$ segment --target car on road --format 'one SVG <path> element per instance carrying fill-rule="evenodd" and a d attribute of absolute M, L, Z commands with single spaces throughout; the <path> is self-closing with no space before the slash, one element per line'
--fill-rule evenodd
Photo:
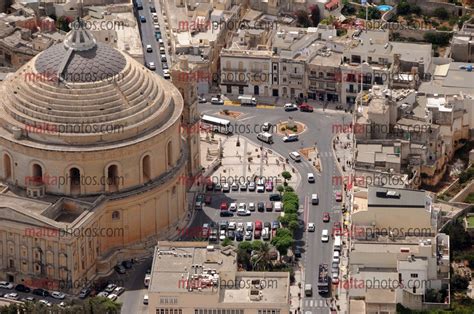
<path fill-rule="evenodd" d="M 8 293 L 3 296 L 3 297 L 11 300 L 17 300 L 19 299 L 19 295 L 16 293 Z"/>
<path fill-rule="evenodd" d="M 256 186 L 255 182 L 250 182 L 248 186 L 248 191 L 255 191 L 256 187 Z"/>
<path fill-rule="evenodd" d="M 240 186 L 240 190 L 242 191 L 246 191 L 248 186 L 247 187 L 247 183 L 243 182 L 245 183 L 241 183 Z"/>
<path fill-rule="evenodd" d="M 312 194 L 311 199 L 312 205 L 318 205 L 319 203 L 319 198 L 318 194 Z"/>
<path fill-rule="evenodd" d="M 153 62 L 149 62 L 148 61 L 147 66 L 150 70 L 155 71 L 156 69 L 155 63 Z"/>
<path fill-rule="evenodd" d="M 333 284 L 338 284 L 339 282 L 339 273 L 335 272 L 333 272 L 332 275 L 331 280 Z"/>
<path fill-rule="evenodd" d="M 287 135 L 282 138 L 283 142 L 291 142 L 298 141 L 299 138 L 297 134 L 289 134 Z"/>
<path fill-rule="evenodd" d="M 313 112 L 314 110 L 315 109 L 311 106 L 305 103 L 304 103 L 300 105 L 299 108 L 301 112 Z"/>
<path fill-rule="evenodd" d="M 265 210 L 265 206 L 264 202 L 258 202 L 257 205 L 257 211 L 260 212 L 264 212 Z"/>
<path fill-rule="evenodd" d="M 342 192 L 340 191 L 336 191 L 335 194 L 335 199 L 337 202 L 341 202 L 342 200 Z"/>
<path fill-rule="evenodd" d="M 61 299 L 61 300 L 65 298 L 65 294 L 61 292 L 57 291 L 53 291 L 52 293 L 51 291 L 51 296 L 56 299 Z"/>
<path fill-rule="evenodd" d="M 238 191 L 239 189 L 239 185 L 235 182 L 233 182 L 231 186 L 232 191 Z"/>
<path fill-rule="evenodd" d="M 329 240 L 329 231 L 327 229 L 323 229 L 321 235 L 321 241 L 324 242 L 328 242 Z"/>
<path fill-rule="evenodd" d="M 255 211 L 255 203 L 253 202 L 249 202 L 248 206 L 248 210 L 251 211 Z"/>
<path fill-rule="evenodd" d="M 214 191 L 221 191 L 222 189 L 222 185 L 220 183 L 216 183 L 214 187 Z"/>
<path fill-rule="evenodd" d="M 229 211 L 233 212 L 237 211 L 237 203 L 230 203 L 229 210 Z"/>
<path fill-rule="evenodd" d="M 288 112 L 290 111 L 294 111 L 298 110 L 298 108 L 296 104 L 290 103 L 288 103 L 284 105 L 284 110 Z"/>
<path fill-rule="evenodd" d="M 195 201 L 195 208 L 198 209 L 202 209 L 203 206 L 204 196 L 203 194 L 198 194 Z"/>
<path fill-rule="evenodd" d="M 126 272 L 126 270 L 124 266 L 120 264 L 119 264 L 115 266 L 114 267 L 115 271 L 119 274 L 125 274 Z"/>
<path fill-rule="evenodd" d="M 138 18 L 140 18 L 140 22 L 142 23 L 146 23 L 146 19 L 145 16 L 142 15 Z"/>
<path fill-rule="evenodd" d="M 165 54 L 161 54 L 160 59 L 161 57 L 161 62 L 167 62 L 167 59 Z"/>
<path fill-rule="evenodd" d="M 226 211 L 227 209 L 228 211 L 228 206 L 227 202 L 221 202 L 220 206 L 220 210 Z"/>
<path fill-rule="evenodd" d="M 222 190 L 225 194 L 226 193 L 230 191 L 230 187 L 228 183 L 224 183 L 222 186 Z"/>
<path fill-rule="evenodd" d="M 21 292 L 29 293 L 31 290 L 30 288 L 25 285 L 21 284 L 19 284 L 15 286 L 15 290 Z"/>
<path fill-rule="evenodd" d="M 0 281 L 0 288 L 9 289 L 13 289 L 14 286 L 13 283 L 12 283 L 5 281 Z"/>
<path fill-rule="evenodd" d="M 168 80 L 169 79 L 171 78 L 169 71 L 170 70 L 164 69 L 163 72 L 163 77 Z"/>
<path fill-rule="evenodd" d="M 208 100 L 204 97 L 200 96 L 198 96 L 198 103 L 206 103 L 207 101 Z"/>
<path fill-rule="evenodd" d="M 221 211 L 220 213 L 220 217 L 232 217 L 235 215 L 231 212 L 227 211 Z"/>
<path fill-rule="evenodd" d="M 298 152 L 294 151 L 295 152 L 290 152 L 289 155 L 290 158 L 297 162 L 300 162 L 301 160 L 301 156 Z"/>
<path fill-rule="evenodd" d="M 151 6 L 150 7 L 150 12 L 157 14 L 156 13 L 156 9 L 153 5 Z"/>
<path fill-rule="evenodd" d="M 39 296 L 46 297 L 50 296 L 50 294 L 47 290 L 39 288 L 37 289 L 35 289 L 31 292 L 34 294 Z"/>
<path fill-rule="evenodd" d="M 315 181 L 315 177 L 313 173 L 308 173 L 307 175 L 307 179 L 309 183 L 314 183 Z"/>
<path fill-rule="evenodd" d="M 333 251 L 333 257 L 332 261 L 335 262 L 339 263 L 340 261 L 340 255 L 339 251 Z"/>
<path fill-rule="evenodd" d="M 214 97 L 212 97 L 211 100 L 211 104 L 216 105 L 222 105 L 224 104 L 224 100 L 220 98 Z"/>
<path fill-rule="evenodd" d="M 152 46 L 148 44 L 147 46 L 146 44 L 146 50 L 147 52 L 151 53 L 153 50 Z"/>
<path fill-rule="evenodd" d="M 315 224 L 311 222 L 309 223 L 308 223 L 307 227 L 307 231 L 310 232 L 314 232 L 316 230 L 315 225 Z"/>
<path fill-rule="evenodd" d="M 91 289 L 89 288 L 85 288 L 81 290 L 79 296 L 80 299 L 84 299 L 91 293 Z"/>
<path fill-rule="evenodd" d="M 330 220 L 330 216 L 328 212 L 323 212 L 323 222 L 329 222 Z"/>
<path fill-rule="evenodd" d="M 262 127 L 262 131 L 267 132 L 271 130 L 272 124 L 270 122 L 267 122 L 263 123 Z"/>

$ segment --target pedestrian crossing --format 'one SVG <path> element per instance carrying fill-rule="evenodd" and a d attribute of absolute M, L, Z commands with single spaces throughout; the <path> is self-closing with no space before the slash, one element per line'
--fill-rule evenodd
<path fill-rule="evenodd" d="M 305 310 L 308 310 L 316 308 L 328 308 L 330 307 L 328 301 L 325 299 L 321 299 L 317 300 L 313 299 L 305 299 L 304 302 L 304 306 L 303 306 Z"/>

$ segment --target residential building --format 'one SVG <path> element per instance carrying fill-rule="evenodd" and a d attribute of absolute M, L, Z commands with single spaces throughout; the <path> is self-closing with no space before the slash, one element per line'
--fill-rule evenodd
<path fill-rule="evenodd" d="M 158 313 L 201 314 L 214 312 L 224 314 L 262 314 L 266 313 L 289 314 L 289 296 L 290 280 L 288 272 L 262 272 L 238 271 L 237 254 L 232 246 L 223 247 L 211 246 L 206 242 L 168 242 L 160 241 L 155 249 L 148 292 L 149 301 L 148 308 L 148 313 L 153 314 Z"/>
<path fill-rule="evenodd" d="M 456 32 L 453 37 L 451 45 L 451 56 L 454 61 L 459 62 L 474 62 L 474 24 L 474 20 L 472 20 L 473 23 L 464 23 L 464 24 L 460 31 Z"/>
<path fill-rule="evenodd" d="M 437 232 L 438 212 L 432 207 L 432 200 L 426 192 L 404 189 L 369 187 L 367 191 L 354 192 L 352 219 L 349 267 L 349 277 L 345 285 L 349 290 L 349 299 L 350 313 L 361 313 L 355 311 L 363 309 L 365 313 L 396 313 L 396 305 L 400 304 L 411 309 L 417 310 L 437 308 L 448 308 L 450 301 L 450 281 L 449 236 Z M 426 292 L 431 289 L 440 292 L 444 297 L 442 303 L 430 299 Z"/>

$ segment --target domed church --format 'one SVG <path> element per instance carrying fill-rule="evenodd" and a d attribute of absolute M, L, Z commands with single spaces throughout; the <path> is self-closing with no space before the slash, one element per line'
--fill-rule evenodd
<path fill-rule="evenodd" d="M 196 96 L 192 86 L 186 88 L 187 95 L 183 101 L 183 91 L 149 70 L 126 54 L 96 41 L 88 30 L 78 27 L 69 33 L 63 43 L 52 46 L 38 55 L 0 84 L 0 189 L 0 279 L 37 287 L 46 284 L 51 289 L 60 286 L 77 291 L 85 283 L 110 273 L 115 265 L 123 260 L 145 256 L 152 251 L 157 239 L 164 237 L 186 218 L 188 207 L 183 177 L 193 175 L 200 170 L 199 149 L 199 134 L 183 136 L 181 129 L 182 124 L 196 123 Z M 188 145 L 191 136 L 194 144 Z"/>

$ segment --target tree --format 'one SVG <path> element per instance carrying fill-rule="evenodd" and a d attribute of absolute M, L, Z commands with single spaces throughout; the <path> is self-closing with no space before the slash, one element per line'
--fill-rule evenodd
<path fill-rule="evenodd" d="M 266 271 L 270 269 L 271 269 L 272 265 L 269 252 L 270 252 L 270 246 L 267 242 L 255 241 L 253 241 L 259 243 L 258 247 L 259 248 L 254 250 L 252 257 L 252 262 L 253 270 L 258 271 Z"/>
<path fill-rule="evenodd" d="M 227 238 L 226 238 L 222 241 L 221 245 L 224 247 L 230 245 L 234 244 L 233 243 L 233 242 L 231 239 Z"/>
<path fill-rule="evenodd" d="M 442 7 L 438 7 L 433 11 L 433 15 L 437 17 L 442 20 L 447 20 L 449 16 L 449 15 L 448 11 L 444 8 Z"/>
<path fill-rule="evenodd" d="M 298 230 L 299 226 L 299 224 L 297 220 L 291 220 L 288 225 L 288 229 L 292 231 L 293 234 Z"/>
<path fill-rule="evenodd" d="M 469 280 L 465 277 L 463 277 L 457 274 L 455 274 L 451 279 L 451 288 L 455 291 L 462 291 L 466 290 L 469 285 Z"/>
<path fill-rule="evenodd" d="M 452 35 L 449 33 L 442 33 L 428 32 L 424 34 L 424 40 L 434 45 L 444 46 L 448 45 Z"/>
<path fill-rule="evenodd" d="M 320 22 L 320 13 L 319 8 L 317 5 L 313 5 L 310 9 L 311 13 L 311 17 L 312 23 L 314 27 L 317 27 Z"/>
<path fill-rule="evenodd" d="M 291 179 L 292 177 L 291 173 L 287 171 L 283 171 L 281 174 L 285 181 L 286 183 L 286 181 Z"/>
<path fill-rule="evenodd" d="M 298 209 L 297 204 L 294 202 L 284 202 L 283 205 L 283 209 L 285 213 L 296 213 Z"/>
<path fill-rule="evenodd" d="M 277 186 L 277 190 L 281 195 L 283 193 L 285 188 L 284 187 L 283 185 L 279 185 Z"/>
<path fill-rule="evenodd" d="M 289 186 L 286 186 L 285 188 L 285 192 L 294 192 L 294 191 L 293 187 Z"/>
<path fill-rule="evenodd" d="M 296 13 L 297 26 L 306 28 L 311 26 L 311 21 L 309 17 L 308 12 L 303 10 L 298 10 Z"/>
<path fill-rule="evenodd" d="M 271 242 L 279 252 L 281 257 L 282 256 L 287 254 L 287 252 L 288 248 L 292 247 L 293 243 L 294 243 L 293 236 L 292 232 L 289 229 L 285 228 L 280 228 L 279 230 L 278 228 L 276 235 L 272 240 Z"/>
<path fill-rule="evenodd" d="M 405 0 L 401 0 L 397 7 L 397 14 L 400 15 L 406 15 L 410 13 L 411 9 L 410 4 Z"/>

